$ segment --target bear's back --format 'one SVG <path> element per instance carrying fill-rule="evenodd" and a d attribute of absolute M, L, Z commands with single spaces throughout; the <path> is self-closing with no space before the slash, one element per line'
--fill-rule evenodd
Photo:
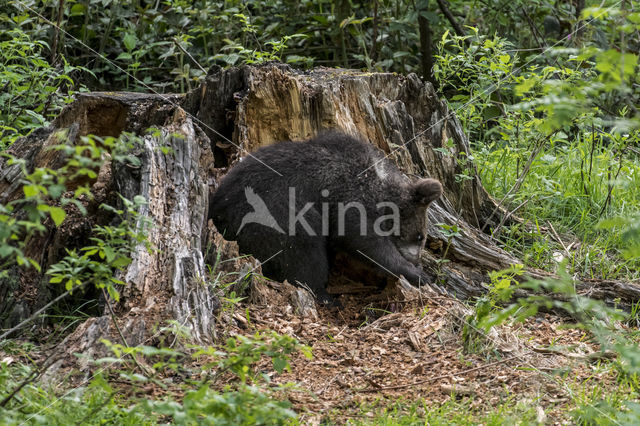
<path fill-rule="evenodd" d="M 404 175 L 373 146 L 341 133 L 326 132 L 308 141 L 302 142 L 283 141 L 259 149 L 236 164 L 222 180 L 210 203 L 210 215 L 215 223 L 235 232 L 239 229 L 242 216 L 251 211 L 253 207 L 248 204 L 246 191 L 248 187 L 263 200 L 272 213 L 279 215 L 282 220 L 288 219 L 287 211 L 292 190 L 295 195 L 296 212 L 307 203 L 341 203 L 358 202 L 363 204 L 367 210 L 374 210 L 377 202 L 400 197 Z M 277 209 L 283 210 L 278 214 Z"/>

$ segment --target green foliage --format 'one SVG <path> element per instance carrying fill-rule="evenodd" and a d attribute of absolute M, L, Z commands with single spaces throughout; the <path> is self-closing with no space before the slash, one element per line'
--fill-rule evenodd
<path fill-rule="evenodd" d="M 419 43 L 416 4 L 406 1 L 378 2 L 375 18 L 371 16 L 371 5 L 348 1 L 340 3 L 331 0 L 290 2 L 281 0 L 267 0 L 248 3 L 238 0 L 220 2 L 209 0 L 170 0 L 146 3 L 105 0 L 87 0 L 80 2 L 64 2 L 61 10 L 59 3 L 9 0 L 6 16 L 19 24 L 24 32 L 35 39 L 42 40 L 47 32 L 47 47 L 76 60 L 75 65 L 84 67 L 91 72 L 81 76 L 81 80 L 91 88 L 111 89 L 119 87 L 129 90 L 185 91 L 195 87 L 211 64 L 236 65 L 278 60 L 300 66 L 331 65 L 389 71 L 410 72 L 419 68 Z M 47 18 L 60 16 L 61 31 L 49 34 L 51 25 L 35 18 L 37 13 Z M 438 15 L 430 13 L 429 18 L 436 24 Z"/>
<path fill-rule="evenodd" d="M 180 425 L 203 424 L 229 425 L 250 424 L 271 424 L 276 425 L 287 424 L 287 420 L 296 418 L 296 413 L 290 409 L 289 403 L 273 399 L 262 389 L 252 386 L 242 386 L 240 390 L 234 391 L 229 390 L 222 393 L 211 390 L 206 384 L 197 389 L 187 391 L 181 403 L 173 401 L 161 401 L 145 400 L 139 406 L 149 414 L 167 416 L 171 418 L 174 423 Z"/>
<path fill-rule="evenodd" d="M 453 397 L 444 402 L 428 405 L 423 401 L 418 402 L 399 400 L 394 401 L 388 406 L 380 404 L 364 404 L 360 407 L 354 420 L 348 421 L 348 425 L 421 425 L 425 424 L 432 425 L 461 425 L 474 424 L 493 425 L 536 424 L 536 408 L 531 402 L 516 402 L 515 398 L 507 397 L 490 411 L 484 411 L 478 407 L 477 401 L 472 398 L 466 398 L 462 400 Z"/>
<path fill-rule="evenodd" d="M 438 53 L 434 67 L 434 75 L 441 85 L 441 89 L 446 93 L 452 92 L 447 100 L 461 121 L 471 140 L 476 140 L 489 130 L 488 124 L 504 113 L 504 97 L 507 96 L 514 81 L 512 72 L 517 61 L 517 56 L 512 57 L 508 52 L 514 45 L 496 35 L 491 38 L 479 34 L 476 28 L 474 36 L 459 37 L 451 35 L 447 30 L 443 35 L 438 46 Z"/>
<path fill-rule="evenodd" d="M 496 312 L 500 310 L 500 306 L 510 300 L 514 290 L 519 284 L 516 277 L 520 277 L 523 272 L 523 265 L 513 265 L 512 267 L 501 271 L 494 271 L 489 274 L 491 280 L 487 294 L 480 297 L 476 300 L 473 313 L 465 318 L 462 328 L 462 342 L 465 353 L 473 353 L 486 354 L 494 352 L 494 347 L 493 343 L 486 333 L 486 329 L 483 325 L 487 320 L 488 317 L 495 315 Z"/>
<path fill-rule="evenodd" d="M 622 231 L 621 237 L 623 241 L 624 247 L 623 253 L 627 259 L 636 259 L 640 258 L 640 215 L 628 217 L 618 217 L 605 220 L 600 222 L 598 226 L 603 229 L 617 230 L 618 232 Z"/>
<path fill-rule="evenodd" d="M 640 165 L 635 147 L 640 144 L 640 119 L 632 117 L 636 108 L 629 105 L 629 99 L 640 99 L 639 85 L 635 84 L 637 55 L 590 45 L 580 48 L 549 49 L 547 54 L 528 58 L 511 54 L 512 44 L 498 37 L 489 38 L 474 31 L 474 35 L 467 37 L 450 36 L 446 31 L 442 38 L 434 71 L 449 102 L 460 118 L 472 141 L 473 154 L 483 185 L 507 207 L 526 220 L 525 225 L 493 229 L 493 234 L 502 240 L 507 250 L 520 256 L 527 265 L 554 270 L 557 266 L 556 259 L 570 257 L 570 270 L 587 277 L 618 278 L 637 278 L 639 263 L 628 256 L 633 248 L 624 252 L 625 242 L 634 229 L 625 233 L 619 228 L 596 226 L 606 216 L 635 217 L 640 210 Z M 629 26 L 636 32 L 635 15 L 609 8 L 587 10 L 594 19 L 592 26 L 597 27 L 602 19 L 614 28 Z M 565 235 L 570 231 L 584 243 L 577 249 L 566 249 L 573 237 Z"/>
<path fill-rule="evenodd" d="M 21 390 L 19 396 L 0 408 L 0 423 L 7 425 L 33 424 L 60 425 L 73 424 L 79 422 L 86 424 L 102 424 L 106 423 L 135 425 L 157 423 L 159 419 L 157 415 L 150 418 L 143 410 L 132 410 L 128 407 L 118 404 L 115 390 L 107 383 L 102 375 L 97 374 L 88 386 L 81 386 L 62 394 L 56 393 L 54 389 L 49 389 L 36 382 L 26 384 Z M 38 371 L 36 366 L 13 362 L 9 363 L 4 360 L 0 362 L 0 399 L 5 398 L 8 393 Z"/>
<path fill-rule="evenodd" d="M 140 244 L 146 245 L 147 250 L 152 250 L 146 238 L 148 228 L 150 224 L 148 218 L 140 216 L 138 212 L 141 206 L 146 205 L 146 200 L 141 196 L 137 196 L 131 201 L 120 196 L 124 209 L 118 209 L 102 204 L 101 208 L 110 212 L 121 219 L 117 226 L 104 226 L 96 225 L 93 229 L 91 240 L 93 244 L 83 247 L 79 251 L 66 249 L 68 255 L 49 268 L 47 274 L 51 276 L 50 283 L 65 283 L 65 289 L 70 290 L 74 287 L 93 282 L 96 288 L 105 288 L 111 298 L 118 301 L 120 296 L 115 286 L 126 284 L 114 276 L 115 271 L 122 270 L 131 263 L 130 253 Z"/>
<path fill-rule="evenodd" d="M 0 17 L 0 27 L 2 31 L 0 38 L 0 151 L 8 146 L 18 137 L 27 134 L 34 129 L 45 126 L 60 110 L 62 106 L 70 102 L 77 86 L 72 77 L 76 72 L 89 70 L 69 64 L 64 57 L 60 57 L 58 65 L 52 66 L 45 56 L 50 47 L 44 40 L 36 38 L 28 28 L 35 21 L 25 15 L 9 17 L 3 13 Z"/>
<path fill-rule="evenodd" d="M 268 378 L 263 376 L 259 377 L 256 373 L 251 370 L 251 366 L 264 356 L 271 358 L 274 370 L 280 373 L 289 369 L 288 356 L 295 351 L 301 351 L 307 358 L 311 358 L 311 348 L 299 345 L 297 341 L 289 336 L 273 333 L 267 334 L 257 333 L 251 337 L 240 335 L 226 339 L 226 353 L 221 353 L 212 347 L 197 351 L 193 357 L 197 357 L 209 355 L 218 357 L 214 364 L 206 364 L 210 367 L 215 366 L 222 371 L 231 371 L 239 378 L 242 383 L 253 382 Z"/>
<path fill-rule="evenodd" d="M 253 337 L 239 336 L 228 339 L 222 347 L 194 347 L 193 358 L 214 359 L 201 366 L 203 372 L 215 368 L 216 377 L 226 372 L 232 372 L 238 381 L 231 386 L 226 386 L 223 393 L 214 390 L 205 382 L 186 392 L 181 403 L 170 399 L 160 401 L 146 400 L 140 406 L 149 412 L 170 416 L 175 423 L 180 424 L 206 423 L 227 425 L 244 424 L 284 424 L 286 420 L 295 418 L 296 414 L 291 410 L 289 402 L 276 399 L 276 392 L 286 390 L 287 386 L 273 386 L 268 375 L 254 372 L 255 365 L 264 357 L 271 358 L 274 370 L 279 374 L 290 368 L 288 358 L 293 353 L 300 351 L 307 357 L 311 356 L 309 348 L 301 345 L 292 337 L 271 333 L 256 333 Z"/>
<path fill-rule="evenodd" d="M 20 424 L 26 421 L 44 424 L 67 424 L 71 423 L 96 424 L 110 423 L 121 424 L 160 424 L 170 419 L 175 424 L 283 424 L 297 416 L 287 401 L 283 400 L 279 392 L 288 390 L 289 385 L 273 385 L 266 374 L 252 374 L 251 383 L 247 383 L 247 371 L 252 371 L 263 357 L 270 358 L 276 372 L 280 373 L 289 368 L 288 356 L 299 351 L 310 357 L 309 348 L 300 345 L 294 338 L 271 333 L 257 333 L 252 337 L 238 337 L 216 347 L 192 347 L 192 358 L 197 359 L 204 357 L 214 360 L 198 366 L 188 363 L 189 354 L 165 347 L 160 348 L 145 346 L 132 347 L 103 341 L 115 356 L 96 360 L 96 366 L 101 367 L 87 384 L 67 391 L 61 394 L 41 383 L 28 383 L 21 389 L 18 397 L 8 400 L 8 404 L 0 408 L 0 424 Z M 0 401 L 36 371 L 36 367 L 5 360 L 0 363 Z M 208 374 L 213 368 L 217 376 L 231 372 L 237 380 L 226 386 L 223 392 L 213 390 Z M 143 392 L 136 396 L 150 381 L 168 391 L 172 386 L 172 391 L 161 399 L 149 397 Z M 204 381 L 183 383 L 177 390 L 171 376 L 186 374 L 192 377 L 204 377 Z M 136 363 L 130 364 L 126 361 L 131 357 L 145 358 L 148 371 L 135 371 Z M 119 374 L 114 381 L 106 370 L 117 364 Z M 25 355 L 28 347 L 13 347 L 12 352 L 18 355 Z M 1 350 L 9 351 L 6 342 Z"/>
<path fill-rule="evenodd" d="M 24 177 L 22 189 L 25 197 L 0 205 L 0 261 L 3 266 L 0 270 L 6 274 L 6 268 L 14 261 L 21 266 L 32 266 L 39 270 L 40 266 L 35 260 L 25 256 L 22 250 L 28 240 L 35 234 L 46 230 L 43 221 L 49 216 L 57 227 L 65 220 L 66 213 L 62 206 L 74 205 L 80 212 L 85 213 L 85 208 L 79 201 L 79 197 L 91 194 L 87 185 L 79 185 L 71 195 L 67 195 L 67 183 L 72 180 L 84 177 L 92 179 L 97 176 L 97 170 L 101 164 L 100 152 L 95 145 L 90 143 L 73 148 L 60 144 L 51 149 L 66 150 L 70 157 L 63 166 L 55 170 L 48 168 L 37 168 L 29 173 L 25 160 L 9 156 L 6 166 L 18 168 Z M 56 135 L 61 142 L 65 139 L 66 135 L 62 132 Z M 13 214 L 18 211 L 24 215 Z"/>
<path fill-rule="evenodd" d="M 66 217 L 66 209 L 75 208 L 82 214 L 86 214 L 86 209 L 80 200 L 84 197 L 92 197 L 88 183 L 96 179 L 104 157 L 108 153 L 116 161 L 126 161 L 136 163 L 137 159 L 126 152 L 133 146 L 133 138 L 127 134 L 119 138 L 107 138 L 83 137 L 79 145 L 57 144 L 50 149 L 60 152 L 64 162 L 56 169 L 38 167 L 29 173 L 25 160 L 9 156 L 6 166 L 18 168 L 24 177 L 22 189 L 24 197 L 0 205 L 0 274 L 7 275 L 9 266 L 15 262 L 19 266 L 30 266 L 40 270 L 38 262 L 24 254 L 23 249 L 30 238 L 46 229 L 44 223 L 49 217 L 55 226 L 61 226 Z M 51 266 L 47 272 L 51 277 L 50 283 L 64 283 L 67 290 L 91 281 L 99 288 L 105 288 L 116 299 L 118 295 L 114 285 L 123 283 L 113 276 L 113 272 L 124 268 L 130 261 L 128 255 L 138 243 L 148 245 L 145 240 L 149 222 L 138 215 L 137 211 L 146 201 L 140 196 L 131 201 L 121 198 L 123 210 L 103 205 L 100 207 L 122 220 L 116 226 L 96 226 L 93 231 L 92 244 L 81 249 L 79 254 L 76 250 L 67 250 L 67 256 L 59 262 Z M 63 131 L 56 135 L 61 143 L 67 138 Z M 67 190 L 70 184 L 76 187 L 73 191 Z"/>
<path fill-rule="evenodd" d="M 611 362 L 617 372 L 618 379 L 623 387 L 628 389 L 622 399 L 618 394 L 614 400 L 605 395 L 596 394 L 596 398 L 577 399 L 578 408 L 573 413 L 575 419 L 581 422 L 608 421 L 624 424 L 631 419 L 636 419 L 639 413 L 637 404 L 633 401 L 640 391 L 640 351 L 635 334 L 621 331 L 621 322 L 637 319 L 628 313 L 618 309 L 609 307 L 603 302 L 579 295 L 576 291 L 574 280 L 566 273 L 560 272 L 560 279 L 536 280 L 529 281 L 517 286 L 537 295 L 521 298 L 505 307 L 486 313 L 476 325 L 485 332 L 495 325 L 508 321 L 522 321 L 537 314 L 540 309 L 564 311 L 576 320 L 575 327 L 586 331 L 599 346 L 602 353 L 610 351 L 618 356 Z"/>
<path fill-rule="evenodd" d="M 307 357 L 311 356 L 309 348 L 301 345 L 292 337 L 271 333 L 256 333 L 253 337 L 239 336 L 227 339 L 225 345 L 204 347 L 194 346 L 193 359 L 212 360 L 201 364 L 201 373 L 214 369 L 217 377 L 226 372 L 232 373 L 238 380 L 231 386 L 227 385 L 222 393 L 212 389 L 207 379 L 192 389 L 187 390 L 181 402 L 169 399 L 155 401 L 149 399 L 142 401 L 140 407 L 151 414 L 169 416 L 178 424 L 191 424 L 195 422 L 222 424 L 283 424 L 285 420 L 295 418 L 295 414 L 287 401 L 281 401 L 275 398 L 276 391 L 286 390 L 286 386 L 273 386 L 268 375 L 254 373 L 254 366 L 264 357 L 271 359 L 274 370 L 279 374 L 290 368 L 288 359 L 291 354 L 300 351 Z M 153 367 L 157 370 L 168 367 L 179 370 L 182 364 L 175 364 L 175 358 L 186 355 L 173 350 L 144 347 L 130 348 L 108 343 L 119 361 L 124 354 L 137 354 L 156 358 L 160 356 L 171 358 L 169 363 L 156 360 Z"/>

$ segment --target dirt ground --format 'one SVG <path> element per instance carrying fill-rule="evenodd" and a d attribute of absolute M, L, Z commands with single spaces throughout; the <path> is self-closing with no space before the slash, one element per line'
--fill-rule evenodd
<path fill-rule="evenodd" d="M 472 398 L 471 406 L 480 410 L 488 409 L 506 401 L 535 401 L 541 421 L 549 421 L 542 409 L 549 413 L 569 400 L 565 384 L 594 378 L 589 362 L 594 362 L 591 356 L 597 349 L 582 331 L 568 328 L 562 319 L 550 314 L 541 314 L 522 323 L 496 327 L 487 335 L 477 329 L 475 350 L 465 351 L 463 345 L 462 320 L 473 311 L 458 300 L 446 297 L 432 297 L 416 291 L 408 295 L 394 290 L 340 296 L 341 308 L 318 308 L 316 317 L 312 313 L 305 316 L 296 313 L 291 301 L 296 289 L 289 284 L 257 283 L 251 295 L 221 327 L 226 334 L 251 334 L 258 330 L 271 330 L 292 336 L 313 349 L 313 359 L 309 360 L 300 353 L 291 359 L 291 371 L 280 375 L 273 373 L 272 380 L 276 383 L 296 382 L 299 388 L 287 395 L 304 423 L 317 423 L 327 418 L 338 422 L 358 413 L 358 407 L 369 404 L 391 404 L 400 400 L 408 402 L 423 398 L 427 405 L 441 403 L 453 398 Z M 273 371 L 268 362 L 264 360 L 263 371 Z M 250 323 L 246 318 L 246 308 L 249 313 Z M 611 380 L 604 376 L 597 380 Z"/>
<path fill-rule="evenodd" d="M 270 330 L 296 338 L 299 342 L 312 348 L 312 360 L 296 352 L 290 360 L 291 370 L 281 374 L 275 373 L 270 359 L 264 358 L 257 367 L 276 384 L 296 383 L 282 396 L 292 402 L 302 424 L 318 424 L 327 421 L 338 424 L 372 414 L 361 409 L 368 406 L 387 407 L 402 401 L 408 403 L 424 400 L 424 406 L 438 405 L 452 399 L 467 400 L 470 408 L 482 413 L 505 403 L 525 402 L 536 407 L 541 423 L 561 423 L 565 420 L 572 384 L 616 385 L 611 373 L 598 373 L 593 365 L 602 359 L 596 356 L 598 348 L 583 331 L 570 327 L 569 319 L 550 314 L 541 314 L 524 322 L 495 327 L 487 334 L 479 330 L 466 342 L 475 342 L 474 348 L 464 348 L 463 323 L 474 311 L 460 301 L 424 290 L 391 285 L 381 292 L 374 287 L 355 288 L 354 293 L 338 296 L 341 307 L 318 307 L 300 314 L 300 303 L 293 302 L 300 289 L 291 285 L 255 279 L 245 299 L 220 313 L 217 336 L 220 340 L 233 335 L 252 335 L 261 330 Z M 179 386 L 164 391 L 151 383 L 136 391 L 141 397 L 170 395 L 179 399 L 184 388 Z M 44 363 L 47 351 L 36 351 L 29 356 L 34 361 Z M 71 384 L 80 385 L 86 383 L 86 375 L 71 376 Z M 129 394 L 131 387 L 123 383 L 122 394 Z M 223 379 L 215 383 L 222 390 L 227 382 Z M 117 383 L 117 367 L 111 373 Z"/>

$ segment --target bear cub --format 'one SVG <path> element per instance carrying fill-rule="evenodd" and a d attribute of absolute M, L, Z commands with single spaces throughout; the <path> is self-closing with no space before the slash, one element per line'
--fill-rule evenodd
<path fill-rule="evenodd" d="M 435 179 L 410 179 L 385 158 L 383 153 L 370 144 L 337 132 L 328 132 L 305 142 L 281 142 L 261 148 L 238 163 L 225 175 L 209 203 L 209 217 L 226 239 L 237 241 L 241 252 L 252 255 L 261 261 L 264 275 L 275 280 L 307 285 L 321 303 L 333 303 L 332 299 L 326 291 L 331 255 L 340 251 L 364 261 L 386 274 L 402 275 L 413 285 L 429 284 L 431 277 L 418 266 L 421 251 L 424 247 L 428 205 L 442 195 L 442 185 Z"/>

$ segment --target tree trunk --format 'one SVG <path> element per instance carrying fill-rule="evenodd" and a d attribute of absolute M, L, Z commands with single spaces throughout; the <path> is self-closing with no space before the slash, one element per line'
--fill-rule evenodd
<path fill-rule="evenodd" d="M 432 87 L 413 75 L 406 76 L 320 68 L 310 72 L 295 71 L 285 65 L 269 64 L 261 66 L 213 70 L 199 88 L 184 96 L 172 95 L 164 96 L 124 93 L 102 93 L 82 94 L 50 126 L 16 142 L 8 152 L 26 159 L 29 167 L 55 166 L 61 160 L 45 151 L 57 129 L 69 129 L 69 144 L 73 144 L 81 135 L 116 136 L 125 131 L 140 135 L 143 142 L 136 153 L 142 162 L 139 169 L 106 162 L 93 186 L 94 200 L 85 202 L 90 215 L 68 214 L 68 218 L 58 229 L 48 222 L 47 231 L 28 245 L 29 254 L 41 263 L 44 271 L 64 255 L 64 249 L 86 245 L 91 227 L 112 219 L 98 215 L 97 205 L 117 201 L 117 192 L 130 199 L 139 193 L 149 201 L 142 214 L 151 218 L 154 225 L 148 238 L 157 250 L 150 254 L 141 246 L 120 278 L 127 283 L 115 308 L 119 326 L 129 345 L 150 344 L 160 336 L 151 329 L 172 319 L 188 329 L 196 341 L 211 341 L 215 336 L 215 313 L 220 306 L 204 263 L 213 264 L 218 252 L 227 259 L 238 255 L 232 244 L 225 244 L 206 222 L 209 194 L 214 191 L 220 178 L 242 155 L 279 140 L 304 140 L 324 129 L 336 129 L 362 137 L 384 151 L 405 173 L 439 179 L 445 188 L 445 195 L 429 208 L 428 249 L 423 252 L 423 266 L 432 272 L 449 292 L 464 299 L 484 294 L 489 272 L 521 262 L 498 247 L 481 229 L 494 227 L 505 218 L 505 213 L 484 190 L 471 161 L 468 142 L 455 115 L 437 97 Z M 0 318 L 4 327 L 15 325 L 62 291 L 48 284 L 45 276 L 34 271 L 15 268 L 15 277 L 0 284 Z M 106 335 L 115 340 L 115 329 L 104 305 L 98 315 L 82 324 L 65 342 L 69 352 L 92 352 L 96 340 Z M 20 197 L 19 172 L 0 161 L 0 203 Z M 638 287 L 628 284 L 610 283 L 593 294 L 611 301 L 616 296 L 622 304 L 638 300 Z M 248 270 L 256 265 L 255 260 L 236 259 L 231 268 Z M 448 237 L 438 223 L 458 227 L 458 234 Z M 530 277 L 547 276 L 539 271 L 529 271 Z M 152 125 L 161 131 L 154 133 L 145 132 Z M 594 287 L 582 282 L 584 292 Z M 446 252 L 448 263 L 438 262 Z"/>
<path fill-rule="evenodd" d="M 418 17 L 418 25 L 420 42 L 421 60 L 422 75 L 425 80 L 430 82 L 434 87 L 438 88 L 438 83 L 433 74 L 432 33 L 429 20 L 425 15 L 429 12 L 429 0 L 421 0 L 416 5 L 416 10 Z"/>
<path fill-rule="evenodd" d="M 111 218 L 100 214 L 97 208 L 102 203 L 116 205 L 119 194 L 130 199 L 139 194 L 149 202 L 140 214 L 150 218 L 153 223 L 148 239 L 156 250 L 150 253 L 141 245 L 132 255 L 133 261 L 119 278 L 128 284 L 121 291 L 122 298 L 115 308 L 118 324 L 129 345 L 149 344 L 153 326 L 171 318 L 188 329 L 196 341 L 210 341 L 215 335 L 214 314 L 219 304 L 213 290 L 207 286 L 202 244 L 206 231 L 206 215 L 208 206 L 209 180 L 214 175 L 211 142 L 178 104 L 184 97 L 144 95 L 129 93 L 95 93 L 79 95 L 75 102 L 65 109 L 52 125 L 16 142 L 8 151 L 27 160 L 29 169 L 36 167 L 57 167 L 61 161 L 59 151 L 47 151 L 47 146 L 57 142 L 56 130 L 68 128 L 68 144 L 74 144 L 82 135 L 117 136 L 125 131 L 140 135 L 143 139 L 134 152 L 142 162 L 138 168 L 106 161 L 91 188 L 96 198 L 85 202 L 89 215 L 82 217 L 69 208 L 67 219 L 58 228 L 47 222 L 48 230 L 27 245 L 27 254 L 40 261 L 43 272 L 65 255 L 64 248 L 78 248 L 88 244 L 92 225 L 108 223 Z M 0 308 L 4 326 L 10 326 L 25 318 L 62 290 L 47 284 L 46 277 L 33 270 L 16 269 L 16 274 L 6 282 L 0 284 L 5 293 Z M 68 352 L 84 352 L 92 348 L 95 340 L 106 336 L 115 340 L 115 331 L 103 301 L 103 315 L 88 320 L 75 331 L 66 343 Z M 0 195 L 2 202 L 20 197 L 19 175 L 14 168 L 0 163 Z M 146 133 L 152 125 L 160 129 L 157 134 Z"/>

